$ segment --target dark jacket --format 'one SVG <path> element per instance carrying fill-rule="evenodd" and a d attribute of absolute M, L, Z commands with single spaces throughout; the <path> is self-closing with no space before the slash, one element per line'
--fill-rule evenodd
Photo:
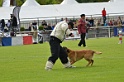
<path fill-rule="evenodd" d="M 5 27 L 5 22 L 3 18 L 1 21 L 1 27 Z"/>
<path fill-rule="evenodd" d="M 14 15 L 11 20 L 11 25 L 13 26 L 17 26 L 17 19 Z"/>

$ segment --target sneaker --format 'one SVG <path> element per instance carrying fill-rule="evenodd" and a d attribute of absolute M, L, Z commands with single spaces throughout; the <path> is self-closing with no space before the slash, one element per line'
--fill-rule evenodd
<path fill-rule="evenodd" d="M 81 47 L 81 45 L 77 45 L 80 47 Z"/>
<path fill-rule="evenodd" d="M 45 70 L 49 71 L 52 70 L 51 68 L 47 67 L 45 67 Z"/>
<path fill-rule="evenodd" d="M 46 62 L 45 70 L 51 71 L 50 70 L 52 69 L 53 65 L 53 63 L 49 61 Z"/>

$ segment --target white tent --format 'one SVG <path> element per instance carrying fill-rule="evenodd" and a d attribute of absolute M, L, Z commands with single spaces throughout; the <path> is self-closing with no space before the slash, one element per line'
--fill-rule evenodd
<path fill-rule="evenodd" d="M 124 0 L 111 0 L 108 2 L 124 2 Z"/>
<path fill-rule="evenodd" d="M 60 4 L 78 4 L 78 2 L 74 0 L 62 0 L 64 1 Z"/>
<path fill-rule="evenodd" d="M 124 2 L 124 0 L 113 0 L 113 2 Z"/>
<path fill-rule="evenodd" d="M 61 17 L 75 17 L 79 16 L 78 17 L 83 13 L 87 15 L 88 16 L 92 16 L 90 15 L 97 16 L 98 16 L 98 13 L 100 17 L 101 16 L 101 12 L 104 7 L 106 8 L 107 14 L 109 14 L 109 16 L 116 15 L 124 15 L 124 9 L 123 11 L 124 6 L 122 2 L 123 1 L 113 2 L 107 2 L 91 3 L 70 4 L 72 5 L 68 4 L 66 4 L 60 5 L 61 4 L 49 5 L 39 5 L 35 6 L 31 4 L 29 4 L 24 6 L 24 4 L 26 4 L 26 2 L 30 2 L 31 1 L 31 2 L 35 1 L 36 2 L 35 0 L 29 1 L 29 0 L 26 1 L 21 8 L 19 18 L 20 16 L 21 21 L 23 20 L 40 19 L 60 18 Z M 10 18 L 10 14 L 11 14 L 14 7 L 1 7 L 0 10 L 1 14 L 0 12 L 0 19 L 8 19 Z"/>
<path fill-rule="evenodd" d="M 14 7 L 0 7 L 0 19 L 10 19 L 10 14 L 12 14 Z"/>
<path fill-rule="evenodd" d="M 24 4 L 21 6 L 39 6 L 41 5 L 34 0 L 26 0 Z"/>
<path fill-rule="evenodd" d="M 40 19 L 43 18 L 41 19 L 48 18 L 54 18 L 61 15 L 60 14 L 56 9 L 55 9 L 53 5 L 49 5 L 51 6 L 47 5 L 45 6 L 31 6 L 23 7 L 25 6 L 21 7 L 20 14 L 21 21 L 22 20 L 31 20 L 31 18 L 34 19 Z"/>
<path fill-rule="evenodd" d="M 77 16 L 75 17 L 79 16 L 77 17 L 81 16 L 79 15 L 83 13 L 87 15 L 87 16 L 90 15 L 88 16 L 94 15 L 94 16 L 99 14 L 99 16 L 101 16 L 101 12 L 104 7 L 106 8 L 107 12 L 107 13 L 111 13 L 111 15 L 119 15 L 118 13 L 122 14 L 120 15 L 124 14 L 124 9 L 123 11 L 124 6 L 122 2 L 121 4 L 121 0 L 118 0 L 118 2 L 110 2 L 112 3 L 105 2 L 89 3 L 79 3 L 74 0 L 65 0 L 60 4 L 62 5 L 58 4 L 52 5 L 47 5 L 35 6 L 31 5 L 27 7 L 26 5 L 26 7 L 24 6 L 21 7 L 20 16 L 21 19 L 32 19 L 30 18 L 34 19 L 32 18 L 39 19 L 48 19 L 52 18 L 67 17 L 72 17 Z M 28 3 L 29 0 L 27 0 Z M 37 2 L 34 0 L 33 0 L 33 1 Z M 25 1 L 24 5 L 26 3 Z"/>
<path fill-rule="evenodd" d="M 3 0 L 2 8 L 3 7 L 9 7 L 10 5 L 10 0 Z"/>

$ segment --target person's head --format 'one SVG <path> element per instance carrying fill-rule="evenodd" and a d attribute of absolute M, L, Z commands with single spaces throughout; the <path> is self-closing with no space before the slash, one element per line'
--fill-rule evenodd
<path fill-rule="evenodd" d="M 63 21 L 64 19 L 67 23 L 68 22 L 68 18 L 64 18 Z"/>
<path fill-rule="evenodd" d="M 80 17 L 83 19 L 85 19 L 85 14 L 81 14 Z"/>
<path fill-rule="evenodd" d="M 10 20 L 7 21 L 10 22 Z"/>
<path fill-rule="evenodd" d="M 5 20 L 3 19 L 2 18 L 1 23 L 5 23 Z"/>
<path fill-rule="evenodd" d="M 68 24 L 68 28 L 71 29 L 75 28 L 74 27 L 74 26 L 73 22 L 69 22 Z"/>
<path fill-rule="evenodd" d="M 120 15 L 118 18 L 121 19 Z"/>
<path fill-rule="evenodd" d="M 14 14 L 10 14 L 11 19 L 13 16 L 14 18 Z"/>
<path fill-rule="evenodd" d="M 13 16 L 13 14 L 10 14 L 10 16 Z"/>
<path fill-rule="evenodd" d="M 60 21 L 63 21 L 63 19 L 62 17 Z"/>

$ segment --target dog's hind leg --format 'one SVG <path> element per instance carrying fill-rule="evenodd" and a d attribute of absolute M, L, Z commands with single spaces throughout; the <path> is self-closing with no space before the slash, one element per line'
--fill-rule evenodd
<path fill-rule="evenodd" d="M 91 67 L 93 65 L 94 61 L 95 60 L 91 60 Z"/>

